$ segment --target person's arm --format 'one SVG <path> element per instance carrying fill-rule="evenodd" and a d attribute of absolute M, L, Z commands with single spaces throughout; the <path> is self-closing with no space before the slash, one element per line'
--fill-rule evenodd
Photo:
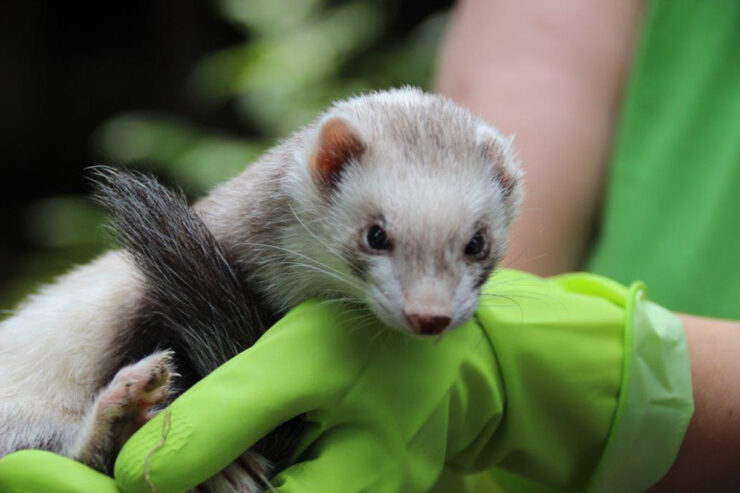
<path fill-rule="evenodd" d="M 516 134 L 515 147 L 519 153 L 525 170 L 526 195 L 520 216 L 515 222 L 507 257 L 502 264 L 544 276 L 579 269 L 597 216 L 610 141 L 618 114 L 621 91 L 639 24 L 641 2 L 635 0 L 614 2 L 585 0 L 546 1 L 496 0 L 467 0 L 459 3 L 453 15 L 437 74 L 436 89 L 467 106 L 504 132 Z"/>
<path fill-rule="evenodd" d="M 618 115 L 619 102 L 639 24 L 642 2 L 600 2 L 598 9 L 588 0 L 570 0 L 562 2 L 503 0 L 465 0 L 457 6 L 443 50 L 435 88 L 472 109 L 505 132 L 517 134 L 515 146 L 521 156 L 526 175 L 527 196 L 520 217 L 515 223 L 505 265 L 543 275 L 550 275 L 580 269 L 590 241 L 601 198 L 605 167 Z M 657 487 L 665 489 L 738 486 L 740 452 L 740 322 L 730 322 L 682 315 L 689 346 L 696 409 L 674 467 Z"/>
<path fill-rule="evenodd" d="M 695 411 L 679 454 L 672 468 L 656 489 L 660 491 L 698 491 L 710 487 L 715 491 L 736 491 L 740 486 L 740 474 L 737 469 L 740 462 L 740 322 L 736 322 L 684 315 L 680 315 L 686 333 L 691 365 L 694 394 Z"/>

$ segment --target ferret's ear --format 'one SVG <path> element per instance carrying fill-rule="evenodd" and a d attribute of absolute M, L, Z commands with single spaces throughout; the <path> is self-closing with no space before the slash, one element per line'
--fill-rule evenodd
<path fill-rule="evenodd" d="M 334 116 L 328 118 L 321 123 L 317 141 L 310 163 L 310 172 L 313 180 L 320 189 L 329 189 L 337 183 L 343 170 L 348 163 L 360 157 L 365 152 L 366 147 L 358 134 L 344 118 Z"/>
<path fill-rule="evenodd" d="M 484 158 L 492 167 L 495 181 L 501 186 L 504 200 L 515 209 L 521 200 L 521 187 L 523 179 L 523 174 L 513 150 L 513 144 L 514 136 L 506 137 L 493 128 L 481 123 L 477 131 L 477 145 Z"/>

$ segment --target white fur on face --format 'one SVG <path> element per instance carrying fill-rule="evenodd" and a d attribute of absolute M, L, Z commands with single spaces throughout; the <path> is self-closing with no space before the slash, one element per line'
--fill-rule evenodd
<path fill-rule="evenodd" d="M 506 217 L 500 195 L 483 168 L 459 166 L 454 162 L 443 168 L 430 170 L 431 165 L 396 162 L 391 166 L 366 162 L 356 168 L 356 173 L 349 172 L 337 198 L 331 221 L 336 227 L 334 238 L 343 239 L 343 245 L 362 242 L 368 228 L 377 223 L 385 230 L 393 245 L 391 251 L 374 254 L 358 249 L 358 253 L 367 264 L 365 300 L 382 321 L 396 328 L 411 329 L 403 313 L 420 304 L 432 310 L 450 316 L 452 328 L 470 319 L 477 305 L 479 279 L 484 273 L 486 262 L 468 260 L 464 253 L 467 244 L 479 229 L 485 231 L 491 246 L 491 255 L 499 255 L 505 243 Z M 394 159 L 384 155 L 381 159 Z"/>
<path fill-rule="evenodd" d="M 481 277 L 488 273 L 505 248 L 508 225 L 517 207 L 519 171 L 505 138 L 463 109 L 444 99 L 414 91 L 405 91 L 401 98 L 389 97 L 387 93 L 373 100 L 341 104 L 327 118 L 337 114 L 351 122 L 368 148 L 359 161 L 348 164 L 329 202 L 311 204 L 321 224 L 322 250 L 346 253 L 363 268 L 353 276 L 362 280 L 361 294 L 354 293 L 387 325 L 404 330 L 411 329 L 405 313 L 418 308 L 450 316 L 452 328 L 468 320 L 477 306 Z M 372 252 L 362 246 L 368 227 L 378 223 L 391 239 L 393 248 L 386 252 Z M 464 255 L 465 247 L 477 231 L 484 231 L 490 244 L 490 255 L 482 261 L 473 261 Z M 319 251 L 313 253 L 333 268 L 351 277 L 353 273 L 337 255 L 324 255 Z M 497 181 L 494 164 L 513 176 L 516 189 L 506 194 Z"/>
<path fill-rule="evenodd" d="M 217 238 L 238 255 L 273 309 L 284 311 L 311 297 L 351 300 L 366 304 L 387 324 L 404 329 L 409 328 L 402 313 L 406 304 L 425 299 L 449 304 L 453 326 L 469 318 L 476 306 L 482 266 L 463 260 L 462 252 L 478 227 L 485 226 L 491 243 L 491 254 L 498 257 L 504 252 L 508 226 L 520 202 L 520 172 L 507 139 L 465 109 L 444 98 L 412 89 L 402 89 L 365 95 L 336 104 L 306 128 L 288 138 L 234 180 L 218 188 L 202 204 L 204 219 Z M 310 164 L 320 138 L 323 123 L 340 117 L 357 136 L 366 150 L 359 156 L 352 156 L 333 186 L 322 190 L 312 178 Z M 391 255 L 368 255 L 359 244 L 373 216 L 384 219 L 396 244 Z"/>

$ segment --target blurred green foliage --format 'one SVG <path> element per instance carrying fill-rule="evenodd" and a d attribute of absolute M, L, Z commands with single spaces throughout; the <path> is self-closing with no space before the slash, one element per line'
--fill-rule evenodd
<path fill-rule="evenodd" d="M 442 34 L 446 13 L 431 15 L 410 32 L 392 35 L 394 2 L 371 0 L 332 2 L 324 0 L 220 0 L 215 3 L 220 15 L 245 37 L 243 42 L 210 55 L 194 63 L 194 68 L 184 87 L 194 104 L 207 108 L 229 105 L 247 128 L 257 129 L 257 136 L 229 135 L 203 127 L 172 115 L 130 113 L 117 116 L 104 123 L 92 138 L 105 162 L 146 168 L 183 188 L 190 196 L 200 196 L 215 184 L 225 180 L 241 171 L 275 140 L 307 123 L 334 100 L 368 90 L 404 85 L 428 87 L 438 44 Z M 23 261 L 21 280 L 1 295 L 0 307 L 11 306 L 39 283 L 64 270 L 72 263 L 85 261 L 111 245 L 103 227 L 104 217 L 101 211 L 85 197 L 53 197 L 37 204 L 27 214 L 29 233 L 42 250 Z"/>

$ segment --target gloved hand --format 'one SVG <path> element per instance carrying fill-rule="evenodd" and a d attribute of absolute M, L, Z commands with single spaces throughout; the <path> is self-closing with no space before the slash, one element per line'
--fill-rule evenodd
<path fill-rule="evenodd" d="M 374 320 L 346 306 L 314 300 L 293 310 L 252 348 L 228 362 L 170 406 L 169 435 L 162 441 L 163 414 L 148 424 L 126 444 L 115 466 L 116 484 L 125 491 L 148 491 L 144 473 L 148 458 L 148 477 L 158 491 L 176 491 L 196 485 L 221 469 L 272 428 L 301 413 L 311 425 L 294 465 L 276 478 L 273 485 L 280 491 L 424 491 L 440 484 L 462 483 L 462 474 L 496 467 L 555 488 L 578 489 L 611 485 L 645 487 L 660 478 L 673 461 L 691 412 L 691 392 L 682 326 L 667 311 L 640 301 L 639 285 L 630 290 L 597 276 L 576 275 L 546 280 L 508 270 L 490 279 L 474 321 L 437 339 L 416 339 L 381 329 Z M 648 459 L 634 459 L 633 447 L 652 448 Z"/>
<path fill-rule="evenodd" d="M 21 450 L 0 459 L 0 493 L 52 493 L 114 493 L 118 492 L 114 479 L 71 459 L 50 452 L 38 450 Z"/>
<path fill-rule="evenodd" d="M 644 489 L 662 476 L 673 460 L 691 414 L 691 392 L 682 326 L 666 310 L 640 300 L 638 285 L 630 291 L 598 276 L 574 275 L 546 280 L 506 270 L 490 279 L 474 320 L 437 340 L 419 340 L 381 329 L 371 318 L 349 307 L 315 301 L 299 306 L 267 332 L 257 344 L 221 367 L 178 399 L 126 443 L 115 465 L 116 485 L 124 491 L 179 491 L 195 486 L 223 468 L 271 428 L 301 413 L 311 424 L 297 455 L 297 463 L 279 475 L 272 483 L 281 491 L 411 491 L 463 489 L 467 474 L 495 467 L 509 478 L 516 474 L 557 489 Z M 7 480 L 2 471 L 4 459 L 0 461 L 0 487 Z M 648 452 L 636 458 L 634 449 Z"/>

